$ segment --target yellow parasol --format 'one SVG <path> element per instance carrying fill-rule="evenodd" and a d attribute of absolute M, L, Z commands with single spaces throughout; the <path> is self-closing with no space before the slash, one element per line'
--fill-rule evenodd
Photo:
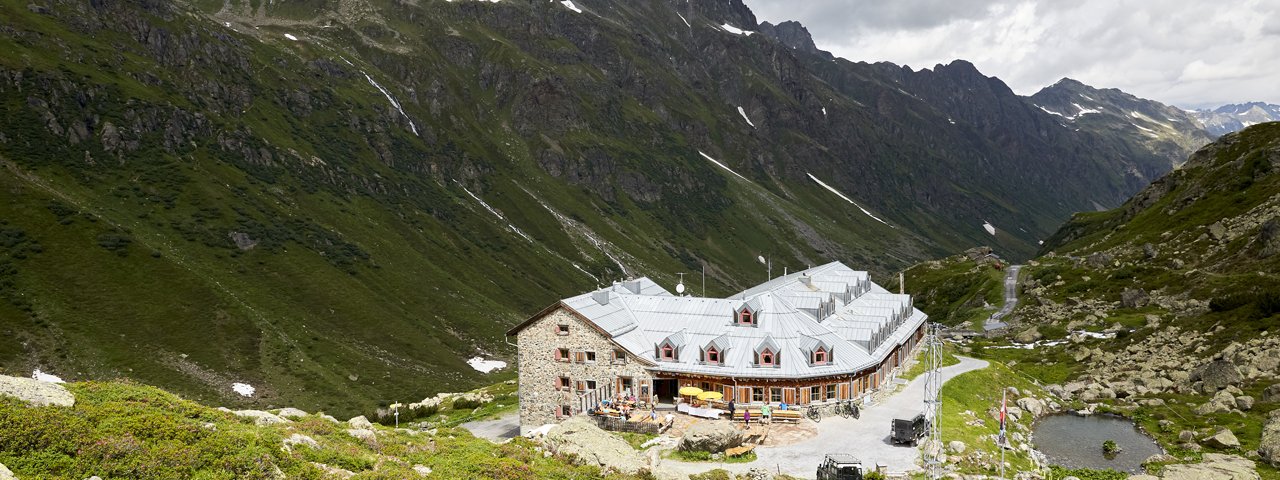
<path fill-rule="evenodd" d="M 703 390 L 697 387 L 691 386 L 684 386 L 686 387 L 681 387 L 678 391 L 680 395 L 691 396 L 696 396 L 703 393 Z"/>
<path fill-rule="evenodd" d="M 697 395 L 697 399 L 705 401 L 712 400 L 719 400 L 723 398 L 723 394 L 720 392 L 711 391 L 707 391 Z"/>

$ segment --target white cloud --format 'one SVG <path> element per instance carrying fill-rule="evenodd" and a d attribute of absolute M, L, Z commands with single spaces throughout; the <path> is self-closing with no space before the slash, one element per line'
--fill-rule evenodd
<path fill-rule="evenodd" d="M 762 21 L 797 20 L 807 25 L 819 47 L 853 61 L 888 61 L 924 69 L 959 58 L 973 62 L 983 73 L 1001 78 L 1020 94 L 1030 94 L 1067 76 L 1097 87 L 1118 88 L 1143 97 L 1184 106 L 1202 106 L 1257 100 L 1280 104 L 1280 30 L 1280 0 L 1249 0 L 1227 4 L 1192 0 L 1146 1 L 1124 0 L 1082 0 L 1075 2 L 1016 0 L 997 0 L 989 3 L 954 0 L 901 0 L 893 2 L 873 2 L 858 0 L 808 0 L 800 6 L 789 0 L 746 0 Z"/>

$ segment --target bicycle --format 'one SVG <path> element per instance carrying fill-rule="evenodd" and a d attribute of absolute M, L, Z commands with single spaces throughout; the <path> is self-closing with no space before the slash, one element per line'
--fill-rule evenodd
<path fill-rule="evenodd" d="M 805 412 L 805 416 L 809 419 L 816 423 L 821 421 L 822 415 L 818 407 L 808 407 Z"/>
<path fill-rule="evenodd" d="M 845 401 L 836 405 L 836 412 L 844 418 L 853 418 L 855 419 L 860 418 L 860 411 L 856 404 L 852 401 Z"/>

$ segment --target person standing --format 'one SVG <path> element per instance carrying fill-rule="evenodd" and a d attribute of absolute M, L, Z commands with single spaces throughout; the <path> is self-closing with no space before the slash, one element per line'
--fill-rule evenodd
<path fill-rule="evenodd" d="M 771 424 L 771 407 L 769 403 L 765 403 L 761 408 L 761 424 Z"/>
<path fill-rule="evenodd" d="M 727 407 L 729 413 L 729 417 L 732 421 L 735 414 L 736 407 L 734 399 L 730 399 L 728 402 Z"/>

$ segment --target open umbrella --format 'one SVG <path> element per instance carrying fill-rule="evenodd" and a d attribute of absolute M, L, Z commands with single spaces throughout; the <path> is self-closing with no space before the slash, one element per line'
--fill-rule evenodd
<path fill-rule="evenodd" d="M 703 390 L 697 387 L 691 386 L 681 387 L 678 391 L 679 395 L 690 396 L 696 396 L 703 393 Z"/>
<path fill-rule="evenodd" d="M 707 391 L 697 395 L 697 399 L 705 401 L 710 400 L 719 400 L 723 398 L 723 394 L 721 392 L 711 391 Z"/>

